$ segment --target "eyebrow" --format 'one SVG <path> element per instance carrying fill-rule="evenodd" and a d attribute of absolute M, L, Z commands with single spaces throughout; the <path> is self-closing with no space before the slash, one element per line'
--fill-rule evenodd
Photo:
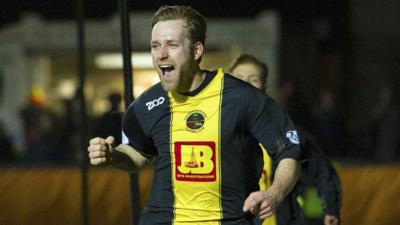
<path fill-rule="evenodd" d="M 166 40 L 166 42 L 167 44 L 174 43 L 178 44 L 182 42 L 178 40 Z M 153 41 L 152 42 L 151 40 L 150 45 L 153 44 L 160 44 L 160 41 L 156 40 Z"/>

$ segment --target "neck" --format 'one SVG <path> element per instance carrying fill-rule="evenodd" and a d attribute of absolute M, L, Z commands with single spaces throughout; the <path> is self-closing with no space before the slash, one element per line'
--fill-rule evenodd
<path fill-rule="evenodd" d="M 186 93 L 191 92 L 198 88 L 205 78 L 205 72 L 198 67 L 197 67 L 192 74 L 192 76 L 188 79 L 185 81 L 186 85 L 183 85 L 184 88 L 182 88 L 177 92 L 182 93 Z"/>
<path fill-rule="evenodd" d="M 196 72 L 193 77 L 193 80 L 191 86 L 189 90 L 189 92 L 196 90 L 201 84 L 204 81 L 205 77 L 205 72 L 203 71 L 199 68 Z"/>

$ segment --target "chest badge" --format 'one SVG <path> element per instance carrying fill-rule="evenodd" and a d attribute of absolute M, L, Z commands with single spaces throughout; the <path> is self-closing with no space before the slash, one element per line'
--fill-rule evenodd
<path fill-rule="evenodd" d="M 199 110 L 195 110 L 188 113 L 189 114 L 185 117 L 186 123 L 186 129 L 193 132 L 197 132 L 202 130 L 203 128 L 204 130 L 203 124 L 204 126 L 206 116 L 205 113 Z"/>

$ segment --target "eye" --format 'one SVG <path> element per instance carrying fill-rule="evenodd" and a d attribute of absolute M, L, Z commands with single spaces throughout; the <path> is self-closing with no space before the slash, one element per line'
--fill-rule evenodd
<path fill-rule="evenodd" d="M 156 49 L 160 46 L 157 44 L 152 44 L 150 45 L 151 49 Z"/>
<path fill-rule="evenodd" d="M 178 46 L 178 44 L 176 43 L 169 43 L 168 46 L 172 48 L 177 48 Z"/>

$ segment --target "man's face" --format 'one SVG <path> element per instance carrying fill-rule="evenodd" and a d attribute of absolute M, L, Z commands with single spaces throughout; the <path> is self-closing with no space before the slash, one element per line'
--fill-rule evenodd
<path fill-rule="evenodd" d="M 184 28 L 185 22 L 182 20 L 170 20 L 166 21 L 160 21 L 153 27 L 151 41 L 151 51 L 153 64 L 159 75 L 160 81 L 165 91 L 173 91 L 184 92 L 188 86 L 190 87 L 194 71 L 197 64 L 195 60 L 193 46 L 189 37 L 188 31 Z"/>
<path fill-rule="evenodd" d="M 261 90 L 263 86 L 261 76 L 261 72 L 260 67 L 252 63 L 244 63 L 238 65 L 231 71 L 232 75 L 240 79 L 249 83 L 255 87 Z"/>

